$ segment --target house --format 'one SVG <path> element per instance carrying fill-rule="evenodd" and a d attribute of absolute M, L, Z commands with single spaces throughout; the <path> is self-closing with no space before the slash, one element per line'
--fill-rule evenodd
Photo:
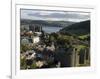
<path fill-rule="evenodd" d="M 40 37 L 38 36 L 34 36 L 33 39 L 33 43 L 38 43 L 40 41 Z"/>
<path fill-rule="evenodd" d="M 28 50 L 30 51 L 26 51 L 26 59 L 34 59 L 36 55 L 35 51 L 33 50 Z"/>

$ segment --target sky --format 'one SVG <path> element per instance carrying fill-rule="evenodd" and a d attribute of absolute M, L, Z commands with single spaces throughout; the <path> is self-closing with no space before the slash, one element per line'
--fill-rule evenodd
<path fill-rule="evenodd" d="M 38 20 L 46 20 L 59 21 L 67 21 L 78 22 L 88 20 L 90 19 L 90 13 L 83 12 L 79 12 L 65 11 L 67 12 L 63 11 L 54 11 L 40 10 L 36 10 L 32 9 L 34 10 L 30 9 L 32 10 L 28 9 L 21 9 L 21 17 L 19 18 L 24 19 Z"/>

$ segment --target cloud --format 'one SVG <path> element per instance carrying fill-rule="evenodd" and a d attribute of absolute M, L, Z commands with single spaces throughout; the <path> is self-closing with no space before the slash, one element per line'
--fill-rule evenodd
<path fill-rule="evenodd" d="M 56 11 L 48 11 L 34 10 L 21 10 L 21 19 L 26 19 L 39 20 L 59 20 L 57 21 L 61 20 L 68 21 L 72 21 L 76 22 L 77 20 L 77 22 L 86 20 L 90 19 L 90 13 L 80 12 L 73 12 L 69 11 L 63 12 L 65 11 L 58 11 L 60 12 Z"/>

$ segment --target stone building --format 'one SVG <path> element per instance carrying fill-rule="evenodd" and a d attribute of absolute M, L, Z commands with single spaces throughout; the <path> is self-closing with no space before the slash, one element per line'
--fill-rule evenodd
<path fill-rule="evenodd" d="M 90 51 L 88 50 L 90 50 L 87 46 L 86 48 L 82 48 L 79 50 L 75 48 L 73 49 L 72 60 L 72 66 L 76 67 L 81 66 L 89 66 L 90 64 Z"/>
<path fill-rule="evenodd" d="M 41 26 L 37 24 L 30 24 L 29 26 L 29 30 L 33 31 L 34 32 L 41 32 L 42 30 L 42 26 Z"/>
<path fill-rule="evenodd" d="M 72 47 L 73 48 L 69 48 L 66 52 L 62 47 L 62 51 L 61 49 L 59 50 L 58 51 L 55 57 L 55 61 L 60 62 L 62 68 L 63 67 L 75 67 L 86 66 L 90 66 L 90 53 L 89 48 L 80 48 L 80 49 Z"/>

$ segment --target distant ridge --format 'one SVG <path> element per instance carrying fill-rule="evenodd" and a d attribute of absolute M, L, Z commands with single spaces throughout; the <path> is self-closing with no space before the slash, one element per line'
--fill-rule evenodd
<path fill-rule="evenodd" d="M 48 26 L 53 27 L 51 26 L 58 27 L 66 27 L 74 23 L 75 22 L 65 21 L 55 21 L 43 20 L 33 20 L 21 19 L 20 22 L 21 20 L 21 25 L 26 24 L 36 24 L 46 26 Z"/>

